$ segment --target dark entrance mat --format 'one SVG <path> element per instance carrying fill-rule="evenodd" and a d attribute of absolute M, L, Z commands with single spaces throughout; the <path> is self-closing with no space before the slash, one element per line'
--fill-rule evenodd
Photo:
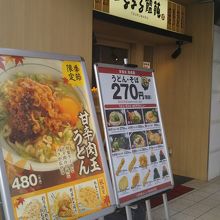
<path fill-rule="evenodd" d="M 168 201 L 169 201 L 180 196 L 193 190 L 194 190 L 193 188 L 182 185 L 178 185 L 173 188 L 173 189 L 168 192 L 167 193 L 167 197 Z M 162 195 L 161 194 L 156 196 L 150 200 L 151 206 L 152 208 L 157 206 L 163 203 Z"/>
<path fill-rule="evenodd" d="M 173 175 L 174 182 L 175 186 L 186 183 L 187 182 L 191 180 L 193 180 L 193 178 L 183 176 L 177 175 Z"/>

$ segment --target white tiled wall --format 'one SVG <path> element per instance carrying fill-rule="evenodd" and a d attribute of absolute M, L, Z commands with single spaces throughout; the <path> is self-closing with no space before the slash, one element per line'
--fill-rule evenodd
<path fill-rule="evenodd" d="M 217 60 L 220 61 L 220 26 L 214 26 L 214 41 L 213 56 L 213 60 Z"/>
<path fill-rule="evenodd" d="M 220 121 L 220 99 L 219 92 L 218 90 L 214 91 L 212 89 L 211 105 L 214 108 L 211 108 L 211 121 L 214 123 Z M 220 71 L 219 72 L 220 74 Z M 220 80 L 219 81 L 220 83 Z"/>
<path fill-rule="evenodd" d="M 217 61 L 217 60 L 213 62 L 213 69 L 212 76 L 214 80 L 212 82 L 213 84 L 212 85 L 213 89 L 215 89 L 219 91 L 220 91 L 220 73 L 219 75 L 220 71 L 220 61 Z M 220 40 L 220 34 L 219 36 L 219 42 Z M 219 50 L 220 52 L 220 47 Z"/>
<path fill-rule="evenodd" d="M 220 153 L 220 120 L 216 122 L 211 121 L 210 132 L 209 151 L 209 153 L 215 152 L 219 151 Z M 220 163 L 220 159 L 219 157 L 219 161 Z M 220 169 L 220 166 L 219 167 Z"/>
<path fill-rule="evenodd" d="M 208 180 L 212 179 L 217 176 L 220 176 L 220 27 L 215 25 L 214 30 L 214 35 L 213 56 L 213 62 L 212 83 L 212 89 L 211 106 L 210 127 L 209 153 L 208 175 Z"/>

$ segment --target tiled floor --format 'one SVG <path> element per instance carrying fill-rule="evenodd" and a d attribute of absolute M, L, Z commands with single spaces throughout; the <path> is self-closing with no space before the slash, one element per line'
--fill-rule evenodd
<path fill-rule="evenodd" d="M 182 185 L 191 187 L 196 189 L 192 191 L 168 202 L 170 220 L 195 220 L 193 219 L 202 220 L 220 220 L 220 176 L 208 182 L 204 182 L 196 180 L 190 181 Z M 152 216 L 153 220 L 164 220 L 165 218 L 163 205 L 153 208 L 152 211 Z"/>

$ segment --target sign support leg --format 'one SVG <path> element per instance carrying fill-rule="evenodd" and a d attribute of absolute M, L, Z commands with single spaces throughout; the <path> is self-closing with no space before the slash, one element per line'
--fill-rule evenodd
<path fill-rule="evenodd" d="M 167 194 L 165 193 L 162 194 L 163 199 L 165 214 L 166 220 L 169 220 L 169 212 L 168 207 Z"/>
<path fill-rule="evenodd" d="M 147 218 L 148 220 L 152 220 L 151 208 L 150 201 L 151 200 L 147 200 L 145 201 L 147 213 Z"/>
<path fill-rule="evenodd" d="M 127 220 L 132 220 L 132 216 L 131 209 L 129 206 L 124 207 L 126 208 L 126 212 Z"/>

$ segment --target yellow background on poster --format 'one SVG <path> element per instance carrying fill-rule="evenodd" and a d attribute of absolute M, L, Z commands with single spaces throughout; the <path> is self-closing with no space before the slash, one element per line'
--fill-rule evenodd
<path fill-rule="evenodd" d="M 81 62 L 69 61 L 64 61 L 62 64 L 62 70 L 64 82 L 73 86 L 83 86 L 84 84 L 84 77 L 81 64 L 79 63 Z"/>

